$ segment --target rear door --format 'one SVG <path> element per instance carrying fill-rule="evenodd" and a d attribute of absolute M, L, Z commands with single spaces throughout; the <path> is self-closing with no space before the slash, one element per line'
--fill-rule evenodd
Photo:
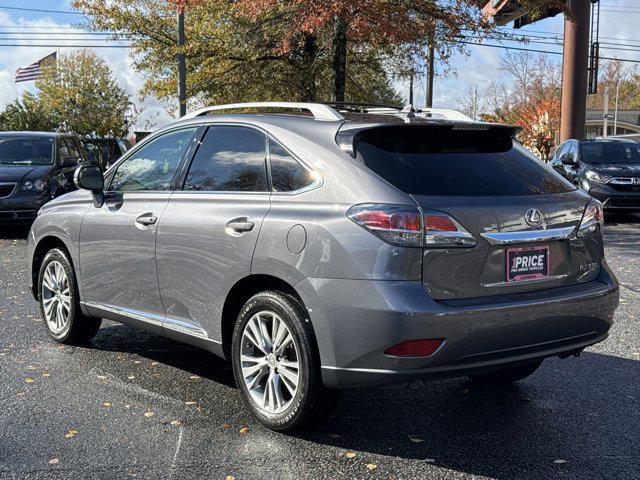
<path fill-rule="evenodd" d="M 569 285 L 592 280 L 598 276 L 602 254 L 602 243 L 599 235 L 586 239 L 576 239 L 575 233 L 590 199 L 511 139 L 512 131 L 479 127 L 478 132 L 468 127 L 439 126 L 391 127 L 360 136 L 356 143 L 357 157 L 366 165 L 399 189 L 412 195 L 425 213 L 425 224 L 438 220 L 443 212 L 456 221 L 476 239 L 476 245 L 472 247 L 450 248 L 425 247 L 423 255 L 423 283 L 433 298 L 439 300 L 465 299 L 533 291 Z"/>
<path fill-rule="evenodd" d="M 236 282 L 250 273 L 252 257 L 262 222 L 269 209 L 269 187 L 267 177 L 266 134 L 253 128 L 238 126 L 214 126 L 208 128 L 185 175 L 183 188 L 175 191 L 159 224 L 156 255 L 159 282 L 163 303 L 166 308 L 165 330 L 168 336 L 184 334 L 218 341 L 220 337 L 219 323 L 226 294 Z"/>

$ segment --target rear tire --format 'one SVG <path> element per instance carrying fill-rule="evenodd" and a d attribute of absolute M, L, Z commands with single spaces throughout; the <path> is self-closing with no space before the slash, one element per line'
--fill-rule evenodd
<path fill-rule="evenodd" d="M 250 298 L 243 307 L 235 324 L 232 339 L 232 364 L 237 385 L 251 411 L 264 426 L 277 431 L 291 431 L 325 418 L 338 403 L 339 391 L 326 389 L 323 384 L 320 369 L 320 360 L 315 337 L 307 312 L 296 298 L 278 291 L 265 291 Z"/>
<path fill-rule="evenodd" d="M 541 366 L 542 360 L 534 363 L 513 367 L 506 368 L 501 370 L 486 374 L 472 375 L 468 377 L 475 383 L 481 385 L 501 385 L 514 383 L 529 377 Z"/>
<path fill-rule="evenodd" d="M 41 265 L 38 277 L 38 298 L 41 314 L 49 335 L 57 342 L 67 344 L 80 344 L 85 343 L 92 339 L 99 329 L 103 319 L 85 316 L 82 312 L 79 302 L 79 296 L 75 274 L 72 265 L 65 252 L 60 249 L 52 249 L 46 255 Z"/>

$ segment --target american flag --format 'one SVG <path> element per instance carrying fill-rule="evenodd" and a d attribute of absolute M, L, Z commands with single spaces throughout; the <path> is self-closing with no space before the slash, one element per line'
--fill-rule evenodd
<path fill-rule="evenodd" d="M 34 80 L 38 78 L 42 75 L 41 67 L 43 63 L 50 60 L 54 62 L 57 58 L 57 51 L 51 54 L 26 67 L 18 69 L 15 74 L 15 83 L 30 81 Z"/>

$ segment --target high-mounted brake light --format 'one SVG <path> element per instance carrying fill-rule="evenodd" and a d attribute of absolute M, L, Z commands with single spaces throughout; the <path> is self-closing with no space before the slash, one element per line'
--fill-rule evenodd
<path fill-rule="evenodd" d="M 587 206 L 578 230 L 577 235 L 580 238 L 596 233 L 604 228 L 604 218 L 602 204 L 597 200 L 593 199 Z"/>
<path fill-rule="evenodd" d="M 422 340 L 417 340 L 405 341 L 388 348 L 384 353 L 386 355 L 398 357 L 427 357 L 433 355 L 441 346 L 444 343 L 444 339 L 426 339 Z"/>
<path fill-rule="evenodd" d="M 447 248 L 472 247 L 476 245 L 475 238 L 458 223 L 455 219 L 443 212 L 433 211 L 422 212 L 418 207 L 398 205 L 378 204 L 362 204 L 351 207 L 347 213 L 348 217 L 356 223 L 391 244 L 408 247 Z"/>

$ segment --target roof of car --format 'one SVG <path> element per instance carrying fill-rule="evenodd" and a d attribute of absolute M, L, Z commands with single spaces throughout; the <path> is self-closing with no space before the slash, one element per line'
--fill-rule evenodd
<path fill-rule="evenodd" d="M 636 140 L 628 138 L 612 137 L 598 137 L 593 139 L 581 140 L 580 143 L 638 143 Z"/>
<path fill-rule="evenodd" d="M 64 136 L 66 137 L 75 135 L 67 133 L 55 132 L 33 131 L 6 131 L 4 132 L 0 132 L 0 136 L 12 136 L 29 137 L 50 138 L 54 138 Z"/>

